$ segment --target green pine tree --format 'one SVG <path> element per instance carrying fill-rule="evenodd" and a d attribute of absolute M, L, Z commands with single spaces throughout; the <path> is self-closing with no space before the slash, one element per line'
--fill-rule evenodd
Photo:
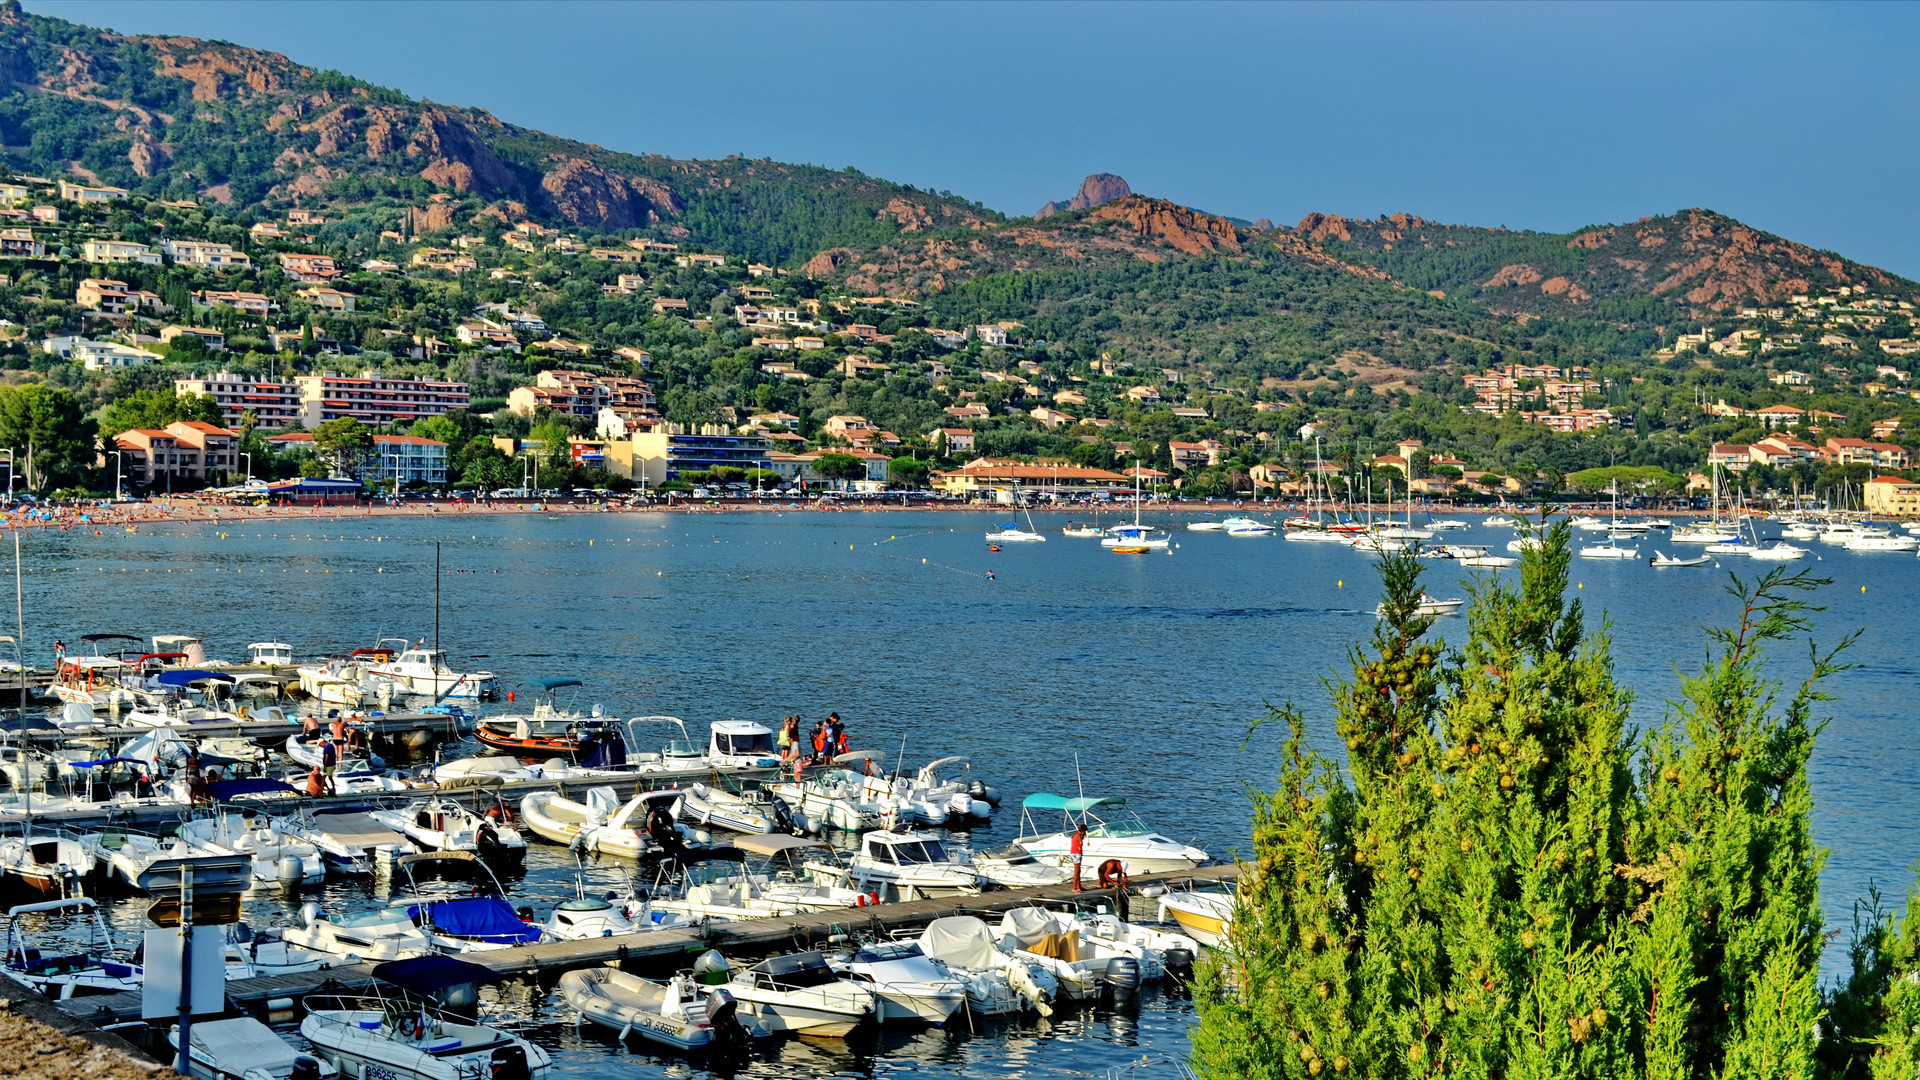
<path fill-rule="evenodd" d="M 1202 967 L 1193 1059 L 1205 1077 L 1549 1077 L 1811 1075 L 1819 917 L 1805 773 L 1818 680 L 1837 668 L 1827 655 L 1780 716 L 1760 667 L 1763 644 L 1803 630 L 1805 605 L 1794 594 L 1816 582 L 1778 572 L 1736 589 L 1744 614 L 1642 752 L 1627 727 L 1629 695 L 1613 678 L 1606 630 L 1589 632 L 1580 603 L 1567 600 L 1571 533 L 1558 524 L 1522 560 L 1517 588 L 1495 580 L 1472 588 L 1466 643 L 1451 653 L 1425 638 L 1431 620 L 1418 616 L 1420 564 L 1410 555 L 1383 560 L 1383 614 L 1369 647 L 1353 652 L 1351 677 L 1330 685 L 1348 760 L 1344 774 L 1308 748 L 1302 716 L 1289 707 L 1276 715 L 1288 725 L 1279 788 L 1254 799 L 1254 859 L 1245 868 L 1229 943 Z"/>

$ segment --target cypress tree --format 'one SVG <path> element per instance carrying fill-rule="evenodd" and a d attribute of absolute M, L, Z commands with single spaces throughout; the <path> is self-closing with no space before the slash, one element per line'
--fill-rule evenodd
<path fill-rule="evenodd" d="M 1432 620 L 1418 616 L 1420 564 L 1411 554 L 1383 560 L 1383 612 L 1369 646 L 1351 653 L 1351 676 L 1328 684 L 1348 758 L 1344 772 L 1309 748 L 1303 716 L 1290 706 L 1275 714 L 1287 726 L 1278 789 L 1254 795 L 1254 859 L 1244 867 L 1229 942 L 1201 968 L 1194 1063 L 1204 1077 L 1503 1077 L 1811 1075 L 1819 919 L 1805 771 L 1819 678 L 1837 669 L 1827 655 L 1778 717 L 1773 689 L 1761 676 L 1762 645 L 1805 628 L 1798 591 L 1815 582 L 1779 572 L 1734 589 L 1743 606 L 1737 628 L 1714 635 L 1715 652 L 1641 750 L 1627 725 L 1631 696 L 1613 678 L 1607 630 L 1589 631 L 1580 602 L 1566 599 L 1572 535 L 1562 523 L 1522 558 L 1517 588 L 1494 580 L 1472 586 L 1466 641 L 1451 652 L 1426 638 Z"/>

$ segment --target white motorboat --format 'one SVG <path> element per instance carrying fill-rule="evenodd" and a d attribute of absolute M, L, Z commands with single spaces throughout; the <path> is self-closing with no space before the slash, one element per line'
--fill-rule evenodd
<path fill-rule="evenodd" d="M 94 857 L 97 866 L 102 866 L 129 889 L 143 890 L 146 875 L 163 864 L 190 861 L 202 856 L 232 855 L 232 852 L 217 851 L 202 845 L 185 835 L 159 837 L 110 826 L 81 836 L 80 843 Z"/>
<path fill-rule="evenodd" d="M 1492 515 L 1483 521 L 1484 525 L 1490 527 L 1515 527 L 1519 524 L 1518 520 L 1512 517 L 1503 515 Z"/>
<path fill-rule="evenodd" d="M 1071 522 L 1062 529 L 1062 536 L 1069 538 L 1096 538 L 1105 534 L 1097 525 L 1087 525 Z"/>
<path fill-rule="evenodd" d="M 811 833 L 829 827 L 852 831 L 879 827 L 906 808 L 903 801 L 890 796 L 877 796 L 868 789 L 866 775 L 847 766 L 867 763 L 872 755 L 868 752 L 852 752 L 834 757 L 833 766 L 817 771 L 798 782 L 788 780 L 768 786 L 775 797 L 787 803 L 797 823 Z"/>
<path fill-rule="evenodd" d="M 1706 524 L 1694 524 L 1675 528 L 1669 535 L 1669 541 L 1675 543 L 1698 543 L 1709 544 L 1734 542 L 1738 540 L 1737 534 L 1729 530 Z"/>
<path fill-rule="evenodd" d="M 1120 862 L 1125 873 L 1132 875 L 1189 870 L 1207 861 L 1208 853 L 1152 831 L 1119 797 L 1068 798 L 1048 793 L 1035 793 L 1024 800 L 1020 835 L 1014 842 L 1044 861 L 1067 866 L 1074 851 L 1076 830 L 1086 829 L 1079 848 L 1081 866 L 1095 868 L 1111 859 Z M 1034 811 L 1060 811 L 1064 826 L 1060 831 L 1042 832 L 1032 819 Z"/>
<path fill-rule="evenodd" d="M 7 910 L 4 956 L 0 956 L 0 972 L 20 985 L 53 998 L 63 999 L 83 994 L 109 993 L 140 990 L 144 979 L 141 966 L 116 949 L 95 902 L 87 897 L 72 896 L 61 899 L 18 905 Z M 75 952 L 58 953 L 29 944 L 21 933 L 21 916 L 52 913 L 72 910 L 86 921 L 91 935 L 86 946 Z"/>
<path fill-rule="evenodd" d="M 1225 531 L 1227 535 L 1238 537 L 1256 537 L 1273 535 L 1277 531 L 1275 527 L 1269 524 L 1249 519 L 1231 520 Z"/>
<path fill-rule="evenodd" d="M 884 901 L 905 901 L 939 897 L 976 894 L 981 891 L 979 876 L 969 867 L 950 858 L 939 837 L 931 833 L 877 830 L 862 835 L 860 850 L 842 866 L 811 862 L 807 869 L 816 879 L 835 878 L 829 883 L 847 883 L 861 892 L 878 893 Z"/>
<path fill-rule="evenodd" d="M 297 733 L 288 735 L 283 745 L 283 753 L 289 761 L 306 769 L 323 768 L 325 760 L 325 746 L 332 741 L 331 735 L 323 731 L 312 734 Z M 385 767 L 384 759 L 350 742 L 344 745 L 336 744 L 335 773 L 371 772 Z"/>
<path fill-rule="evenodd" d="M 835 882 L 832 874 L 816 874 L 810 867 L 831 858 L 832 849 L 818 840 L 775 834 L 736 837 L 733 845 L 688 847 L 662 862 L 650 897 L 650 910 L 657 921 L 670 916 L 689 922 L 703 919 L 740 920 L 851 908 L 868 905 L 876 898 Z M 765 865 L 758 870 L 747 867 L 749 853 L 765 859 Z M 637 902 L 629 904 L 628 915 L 632 915 Z"/>
<path fill-rule="evenodd" d="M 442 954 L 436 942 L 418 926 L 405 906 L 395 906 L 331 916 L 316 903 L 309 901 L 301 909 L 302 926 L 284 928 L 281 932 L 283 940 L 295 946 L 351 962 L 382 961 Z"/>
<path fill-rule="evenodd" d="M 751 721 L 728 720 L 712 722 L 705 760 L 707 767 L 723 770 L 754 769 L 768 769 L 776 767 L 780 761 L 780 754 L 775 742 L 774 731 L 765 725 Z"/>
<path fill-rule="evenodd" d="M 1438 600 L 1423 592 L 1413 614 L 1417 618 L 1434 618 L 1457 614 L 1460 608 L 1467 602 L 1463 599 Z M 1384 618 L 1386 614 L 1385 603 L 1376 606 L 1376 616 Z"/>
<path fill-rule="evenodd" d="M 493 814 L 483 815 L 447 796 L 434 796 L 417 800 L 398 808 L 373 811 L 371 817 L 409 839 L 416 849 L 423 852 L 456 851 L 473 853 L 498 866 L 511 868 L 524 863 L 527 847 L 526 840 L 511 822 L 511 811 L 498 803 Z"/>
<path fill-rule="evenodd" d="M 129 671 L 138 671 L 119 658 L 104 656 L 68 656 L 61 661 L 49 690 L 60 702 L 82 705 L 90 709 L 105 710 L 116 704 L 129 704 L 135 699 L 132 691 L 121 683 L 121 676 Z"/>
<path fill-rule="evenodd" d="M 744 1042 L 749 1035 L 737 1016 L 738 1005 L 726 988 L 696 984 L 688 974 L 678 974 L 663 984 L 609 966 L 569 971 L 560 977 L 557 987 L 560 998 L 591 1022 L 616 1032 L 623 1043 L 629 1034 L 681 1051 L 699 1050 L 721 1042 Z"/>
<path fill-rule="evenodd" d="M 1822 542 L 1831 544 L 1850 545 L 1853 541 L 1888 535 L 1888 531 L 1856 523 L 1846 522 L 1833 522 L 1820 532 L 1818 539 Z"/>
<path fill-rule="evenodd" d="M 1132 995 L 1142 982 L 1159 980 L 1165 972 L 1161 951 L 1118 939 L 1117 920 L 1107 916 L 1115 928 L 1115 937 L 1097 936 L 1072 916 L 1035 907 L 1020 907 L 1004 912 L 998 929 L 1003 947 L 1016 949 L 1016 955 L 1038 963 L 1052 971 L 1064 995 L 1076 999 L 1091 999 L 1109 990 L 1117 999 Z"/>
<path fill-rule="evenodd" d="M 1737 538 L 1732 541 L 1708 544 L 1704 550 L 1710 555 L 1738 555 L 1743 556 L 1750 555 L 1757 550 L 1757 546 Z"/>
<path fill-rule="evenodd" d="M 409 851 L 411 846 L 402 835 L 395 832 L 363 810 L 349 807 L 314 809 L 296 816 L 276 818 L 272 824 L 276 832 L 310 844 L 317 849 L 330 871 L 352 874 L 371 874 L 378 863 L 390 863 Z"/>
<path fill-rule="evenodd" d="M 189 819 L 180 824 L 179 835 L 210 852 L 244 854 L 252 860 L 251 874 L 255 885 L 284 885 L 319 882 L 325 875 L 325 862 L 315 845 L 277 831 L 268 817 L 249 807 L 235 808 L 231 801 L 252 796 L 296 797 L 295 790 L 277 781 L 258 778 L 216 782 L 207 786 L 207 792 L 219 805 L 219 809 L 207 816 Z"/>
<path fill-rule="evenodd" d="M 984 884 L 1003 889 L 1035 888 L 1066 883 L 1071 877 L 1070 871 L 1062 867 L 1041 861 L 1030 852 L 1014 843 L 1000 849 L 973 853 L 964 860 Z"/>
<path fill-rule="evenodd" d="M 1785 525 L 1782 529 L 1781 534 L 1783 538 L 1808 540 L 1817 539 L 1821 533 L 1812 523 L 1798 522 Z"/>
<path fill-rule="evenodd" d="M 0 878 L 48 896 L 64 898 L 78 896 L 85 892 L 85 882 L 95 872 L 96 858 L 77 838 L 66 835 L 37 831 L 25 835 L 0 838 Z"/>
<path fill-rule="evenodd" d="M 300 1026 L 301 1035 L 346 1076 L 367 1080 L 544 1080 L 551 1067 L 550 1055 L 537 1045 L 499 1028 L 442 1015 L 432 998 L 500 978 L 491 969 L 450 957 L 432 956 L 382 963 L 372 971 L 381 993 L 369 998 L 309 997 L 306 1001 L 308 1011 Z"/>
<path fill-rule="evenodd" d="M 1540 549 L 1545 542 L 1537 536 L 1523 536 L 1510 541 L 1506 544 L 1506 551 L 1522 554 L 1527 551 Z"/>
<path fill-rule="evenodd" d="M 297 1066 L 304 1060 L 307 1064 L 300 1070 L 303 1077 L 312 1080 L 325 1080 L 339 1076 L 334 1066 L 297 1050 L 259 1020 L 246 1016 L 220 1020 L 198 1020 L 190 1026 L 188 1067 L 189 1075 L 204 1080 L 293 1080 Z M 168 1043 L 177 1051 L 179 1047 L 179 1028 L 175 1025 L 168 1030 Z"/>
<path fill-rule="evenodd" d="M 1201 944 L 1217 948 L 1226 946 L 1234 909 L 1234 897 L 1229 893 L 1219 891 L 1186 889 L 1170 891 L 1159 898 L 1161 922 L 1173 921 Z"/>
<path fill-rule="evenodd" d="M 1855 552 L 1905 552 L 1920 549 L 1920 536 L 1904 535 L 1863 535 L 1847 540 L 1844 546 L 1845 550 Z"/>
<path fill-rule="evenodd" d="M 1011 523 L 998 530 L 986 533 L 986 540 L 990 543 L 1009 543 L 1044 542 L 1047 538 L 1039 532 L 1022 530 Z"/>
<path fill-rule="evenodd" d="M 821 952 L 817 950 L 771 957 L 745 969 L 733 970 L 717 952 L 705 952 L 695 964 L 695 978 L 726 972 L 731 975 L 726 987 L 738 1002 L 740 1016 L 751 1018 L 767 1030 L 827 1037 L 845 1037 L 864 1023 L 878 1020 L 879 999 L 873 988 L 837 974 Z"/>
<path fill-rule="evenodd" d="M 456 672 L 447 665 L 443 651 L 416 646 L 400 652 L 390 660 L 375 662 L 368 667 L 369 674 L 390 678 L 409 694 L 432 697 L 437 700 L 490 698 L 497 692 L 497 677 L 491 672 Z"/>
<path fill-rule="evenodd" d="M 1749 553 L 1749 557 L 1757 561 L 1776 562 L 1796 561 L 1809 555 L 1808 549 L 1790 544 L 1783 539 L 1770 539 L 1761 542 L 1754 551 Z"/>
<path fill-rule="evenodd" d="M 1429 519 L 1428 527 L 1435 530 L 1461 530 L 1469 527 L 1469 523 L 1459 519 L 1443 519 L 1437 520 Z"/>
<path fill-rule="evenodd" d="M 619 907 L 608 899 L 581 895 L 557 904 L 539 928 L 544 938 L 550 940 L 579 940 L 630 934 L 681 925 L 678 920 L 637 924 Z"/>
<path fill-rule="evenodd" d="M 1052 972 L 1002 948 L 996 936 L 984 921 L 974 916 L 949 916 L 931 921 L 916 941 L 925 956 L 941 964 L 965 982 L 969 1008 L 983 1016 L 1003 1015 L 1032 1009 L 1044 1018 L 1053 1014 L 1051 1002 L 1060 989 Z"/>
<path fill-rule="evenodd" d="M 577 847 L 588 854 L 599 853 L 639 859 L 678 838 L 671 807 L 682 797 L 679 791 L 643 792 L 623 804 L 612 787 L 595 787 L 586 792 L 584 803 L 547 791 L 530 793 L 521 800 L 521 819 L 534 833 L 554 843 Z"/>
<path fill-rule="evenodd" d="M 927 957 L 916 941 L 894 941 L 860 945 L 849 953 L 828 958 L 831 967 L 845 978 L 869 987 L 879 1000 L 880 1021 L 921 1021 L 934 1024 L 943 1023 L 969 1002 L 967 982 L 953 974 L 949 969 Z"/>
<path fill-rule="evenodd" d="M 1224 531 L 1227 527 L 1224 521 L 1207 521 L 1205 522 L 1190 522 L 1185 527 L 1187 531 L 1200 532 Z"/>
<path fill-rule="evenodd" d="M 1625 560 L 1638 558 L 1638 547 L 1621 547 L 1618 543 L 1611 541 L 1604 545 L 1581 546 L 1578 553 L 1583 558 L 1601 560 Z"/>
<path fill-rule="evenodd" d="M 1656 549 L 1655 555 L 1649 559 L 1649 565 L 1656 567 L 1695 567 L 1705 565 L 1710 561 L 1710 557 L 1704 554 L 1693 558 L 1681 558 L 1669 557 Z"/>
<path fill-rule="evenodd" d="M 1353 537 L 1350 544 L 1355 550 L 1377 554 L 1388 554 L 1407 550 L 1408 544 L 1400 539 L 1386 536 L 1382 531 Z"/>

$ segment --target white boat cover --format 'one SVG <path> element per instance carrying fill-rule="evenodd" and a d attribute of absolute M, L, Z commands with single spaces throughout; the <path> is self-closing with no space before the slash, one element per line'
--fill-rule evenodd
<path fill-rule="evenodd" d="M 970 916 L 956 916 L 936 919 L 927 926 L 920 938 L 921 949 L 930 958 L 968 969 L 995 969 L 1003 966 L 1007 958 L 999 951 L 995 938 L 987 924 L 979 918 Z"/>
<path fill-rule="evenodd" d="M 584 804 L 598 814 L 609 816 L 621 809 L 626 802 L 620 798 L 615 788 L 608 786 L 600 786 L 588 789 Z"/>
<path fill-rule="evenodd" d="M 313 823 L 344 847 L 357 851 L 384 845 L 409 847 L 404 838 L 365 813 L 316 814 Z"/>
<path fill-rule="evenodd" d="M 1060 934 L 1060 930 L 1051 914 L 1042 910 L 1031 908 L 1014 908 L 1005 912 L 999 928 L 1002 935 L 1015 937 L 1023 948 L 1030 949 L 1040 944 L 1047 936 Z"/>
<path fill-rule="evenodd" d="M 195 1048 L 215 1063 L 224 1072 L 237 1076 L 260 1068 L 271 1074 L 290 1067 L 297 1056 L 296 1050 L 264 1024 L 250 1016 L 224 1020 L 198 1021 L 192 1024 L 190 1037 Z M 178 1027 L 171 1032 L 171 1041 L 177 1041 Z"/>

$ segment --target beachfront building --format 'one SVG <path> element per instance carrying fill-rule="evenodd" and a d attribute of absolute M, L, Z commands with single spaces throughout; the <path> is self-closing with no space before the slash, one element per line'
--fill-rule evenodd
<path fill-rule="evenodd" d="M 1897 476 L 1882 475 L 1864 484 L 1864 500 L 1869 514 L 1906 517 L 1920 516 L 1920 484 Z"/>
<path fill-rule="evenodd" d="M 300 393 L 302 423 L 310 429 L 335 418 L 349 417 L 369 425 L 381 425 L 438 415 L 468 406 L 469 396 L 467 383 L 424 379 L 390 378 L 370 370 L 353 377 L 330 373 L 295 377 Z"/>
<path fill-rule="evenodd" d="M 113 448 L 119 459 L 119 477 L 126 485 L 185 490 L 203 486 L 209 478 L 238 472 L 240 460 L 237 450 L 238 432 L 200 421 L 183 421 L 170 424 L 164 429 L 129 429 L 114 437 Z M 98 463 L 113 470 L 115 455 L 102 455 Z"/>
<path fill-rule="evenodd" d="M 745 469 L 768 467 L 771 451 L 770 440 L 758 434 L 737 434 L 721 424 L 697 427 L 663 422 L 650 431 L 636 431 L 624 440 L 608 440 L 605 449 L 607 471 L 613 475 L 624 476 L 651 487 L 680 477 L 686 473 L 707 471 L 722 465 Z"/>
<path fill-rule="evenodd" d="M 418 483 L 438 487 L 447 483 L 447 445 L 439 441 L 411 435 L 376 434 L 372 437 L 373 451 L 362 474 L 364 480 L 391 488 L 397 476 L 401 488 Z M 314 436 L 308 432 L 293 432 L 270 437 L 267 441 L 281 452 L 314 452 Z"/>
<path fill-rule="evenodd" d="M 208 377 L 197 377 L 175 380 L 177 393 L 211 396 L 220 407 L 223 424 L 240 427 L 247 412 L 255 413 L 257 427 L 276 430 L 287 427 L 299 420 L 301 413 L 301 395 L 299 387 L 291 381 L 273 381 L 222 371 Z"/>
<path fill-rule="evenodd" d="M 934 471 L 931 487 L 944 493 L 972 498 L 992 498 L 998 501 L 1010 501 L 1015 491 L 1047 491 L 1070 497 L 1118 491 L 1130 484 L 1127 476 L 1107 470 L 1066 464 L 1032 464 L 1014 461 L 979 458 L 951 471 Z"/>

